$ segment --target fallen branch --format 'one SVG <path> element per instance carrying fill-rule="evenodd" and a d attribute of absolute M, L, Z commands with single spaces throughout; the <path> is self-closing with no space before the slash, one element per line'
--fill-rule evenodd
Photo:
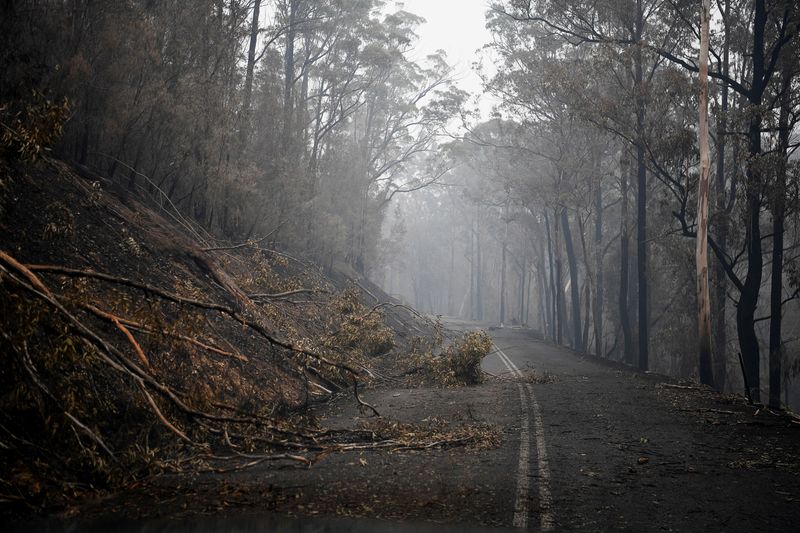
<path fill-rule="evenodd" d="M 133 347 L 143 365 L 149 368 L 150 364 L 149 361 L 141 347 L 132 334 L 121 322 L 119 318 L 113 315 L 108 315 L 108 317 L 121 332 L 125 335 L 129 342 Z"/>
<path fill-rule="evenodd" d="M 228 473 L 241 471 L 263 463 L 268 461 L 289 460 L 302 463 L 307 466 L 311 465 L 312 461 L 305 457 L 299 455 L 285 454 L 278 454 L 274 455 L 265 455 L 259 456 L 255 459 L 246 463 L 238 465 L 232 468 L 221 468 L 200 470 L 199 473 Z M 229 457 L 219 456 L 208 456 L 209 459 L 224 461 L 240 458 L 242 457 L 238 455 Z"/>
<path fill-rule="evenodd" d="M 717 409 L 709 408 L 703 408 L 705 409 L 700 409 L 701 411 L 714 413 L 719 414 L 732 415 L 736 415 L 735 411 Z"/>
<path fill-rule="evenodd" d="M 379 417 L 381 416 L 375 407 L 368 403 L 363 401 L 360 397 L 358 391 L 358 383 L 357 379 L 353 376 L 353 384 L 354 394 L 355 398 L 360 406 L 369 408 L 373 413 L 374 415 Z"/>
<path fill-rule="evenodd" d="M 202 248 L 202 250 L 206 252 L 213 251 L 233 250 L 245 247 L 255 247 L 276 233 L 286 222 L 281 222 L 277 227 L 261 238 L 255 239 L 249 239 L 241 243 L 226 246 L 210 247 Z"/>
<path fill-rule="evenodd" d="M 76 269 L 51 265 L 26 265 L 28 269 L 34 272 L 43 272 L 73 277 L 80 277 L 96 279 L 137 289 L 175 303 L 189 305 L 209 310 L 238 315 L 234 310 L 227 306 L 211 302 L 206 302 L 181 296 L 148 284 L 134 281 L 127 278 L 114 276 L 90 270 L 86 270 Z"/>
<path fill-rule="evenodd" d="M 276 299 L 283 298 L 294 295 L 298 294 L 311 293 L 311 294 L 318 293 L 326 293 L 326 291 L 319 290 L 315 289 L 299 289 L 278 293 L 266 293 L 250 294 L 246 296 L 251 299 L 259 299 L 263 298 L 270 299 Z"/>
<path fill-rule="evenodd" d="M 147 390 L 142 380 L 137 380 L 139 386 L 148 403 L 149 403 L 153 411 L 162 423 L 175 434 L 180 438 L 189 444 L 197 446 L 197 444 L 188 437 L 184 432 L 179 429 L 165 417 L 152 397 Z"/>
<path fill-rule="evenodd" d="M 190 298 L 186 298 L 151 285 L 134 281 L 129 279 L 88 270 L 75 269 L 50 265 L 27 265 L 28 269 L 37 272 L 45 272 L 75 277 L 84 277 L 97 279 L 138 289 L 171 302 L 219 312 L 230 316 L 242 324 L 249 327 L 255 331 L 270 343 L 296 353 L 308 356 L 328 366 L 347 372 L 356 377 L 359 372 L 348 365 L 330 360 L 316 353 L 297 347 L 290 343 L 275 338 L 260 324 L 243 316 L 242 314 L 227 306 L 211 302 L 206 302 Z"/>
<path fill-rule="evenodd" d="M 705 387 L 693 386 L 678 385 L 666 383 L 660 383 L 657 387 L 685 390 L 691 390 L 701 392 L 707 390 Z"/>
<path fill-rule="evenodd" d="M 17 352 L 21 357 L 24 367 L 34 383 L 62 412 L 70 421 L 73 425 L 77 427 L 87 435 L 97 444 L 115 461 L 117 460 L 115 455 L 105 443 L 102 438 L 98 435 L 71 413 L 62 407 L 63 403 L 58 400 L 44 384 L 41 380 L 28 352 L 26 343 L 23 342 L 23 350 L 21 354 L 14 346 L 11 338 L 4 332 L 0 332 L 15 352 Z"/>
<path fill-rule="evenodd" d="M 381 301 L 371 292 L 359 282 L 355 281 L 356 285 L 360 288 L 377 302 Z"/>
<path fill-rule="evenodd" d="M 90 304 L 84 304 L 83 307 L 96 315 L 109 320 L 115 318 L 117 322 L 131 328 L 144 333 L 153 335 L 160 334 L 166 335 L 189 343 L 211 352 L 221 355 L 234 358 L 241 361 L 248 361 L 248 358 L 240 354 L 226 351 L 214 346 L 206 344 L 198 340 L 188 336 L 164 330 L 158 331 L 152 329 L 140 323 L 120 317 L 116 317 Z"/>
<path fill-rule="evenodd" d="M 31 284 L 34 287 L 49 297 L 53 298 L 53 295 L 40 279 L 28 268 L 6 253 L 0 250 L 0 259 L 24 276 Z"/>

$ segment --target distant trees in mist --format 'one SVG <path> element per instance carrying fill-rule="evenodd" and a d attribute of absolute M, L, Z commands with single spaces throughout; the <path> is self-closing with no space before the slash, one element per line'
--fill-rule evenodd
<path fill-rule="evenodd" d="M 455 235 L 453 251 L 437 251 L 436 272 L 449 271 L 450 285 L 436 284 L 437 274 L 413 270 L 414 281 L 431 278 L 417 303 L 432 311 L 494 321 L 528 322 L 554 341 L 640 367 L 682 376 L 698 375 L 721 390 L 735 388 L 760 401 L 762 390 L 773 407 L 782 404 L 781 392 L 798 371 L 796 327 L 798 204 L 797 120 L 800 113 L 799 5 L 788 0 L 720 1 L 711 6 L 709 60 L 710 191 L 708 236 L 713 359 L 699 367 L 695 249 L 698 226 L 699 140 L 700 2 L 685 3 L 654 0 L 607 0 L 600 2 L 532 0 L 494 3 L 487 20 L 495 39 L 490 51 L 499 71 L 487 81 L 487 89 L 501 99 L 502 119 L 464 121 L 469 133 L 457 144 L 454 173 L 445 180 L 452 186 L 427 193 L 438 207 L 445 235 Z M 407 244 L 411 258 L 436 238 L 428 234 L 416 237 L 409 226 Z"/>

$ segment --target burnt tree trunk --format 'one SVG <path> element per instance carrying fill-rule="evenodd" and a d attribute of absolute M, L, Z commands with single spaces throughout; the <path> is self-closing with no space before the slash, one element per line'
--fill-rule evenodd
<path fill-rule="evenodd" d="M 560 229 L 560 222 L 557 210 L 554 214 L 554 237 L 553 241 L 555 261 L 555 281 L 554 285 L 555 289 L 556 319 L 556 340 L 557 344 L 562 345 L 563 341 L 565 321 L 565 305 L 563 287 L 563 272 L 562 265 L 561 246 L 559 237 Z"/>
<path fill-rule="evenodd" d="M 725 157 L 727 133 L 728 89 L 726 84 L 720 83 L 721 99 L 720 112 L 717 124 L 716 161 L 716 189 L 717 211 L 719 215 L 716 225 L 717 242 L 722 250 L 726 250 L 730 219 L 729 215 L 733 205 L 727 206 L 725 166 Z M 712 303 L 714 310 L 713 316 L 717 326 L 714 330 L 713 347 L 714 366 L 713 370 L 715 386 L 720 392 L 725 390 L 727 371 L 727 322 L 726 318 L 727 284 L 727 278 L 721 261 L 717 260 L 715 264 L 715 284 L 714 297 Z M 722 73 L 727 76 L 729 69 L 729 44 L 727 20 L 729 2 L 726 0 L 724 11 L 724 42 L 723 46 Z"/>
<path fill-rule="evenodd" d="M 771 273 L 769 355 L 769 406 L 776 408 L 780 408 L 781 398 L 782 361 L 783 355 L 782 342 L 783 269 L 785 202 L 785 192 L 787 181 L 787 164 L 790 136 L 789 115 L 791 110 L 790 93 L 793 74 L 791 62 L 784 56 L 782 68 L 783 83 L 779 115 L 778 163 L 776 170 L 776 179 L 772 193 L 773 243 Z"/>
<path fill-rule="evenodd" d="M 748 267 L 737 308 L 737 328 L 739 343 L 747 385 L 747 396 L 754 402 L 760 401 L 760 348 L 755 329 L 755 316 L 762 278 L 763 260 L 760 225 L 761 197 L 763 186 L 763 178 L 760 162 L 762 151 L 761 133 L 763 120 L 761 107 L 765 85 L 765 68 L 764 43 L 767 14 L 764 0 L 756 0 L 753 21 L 752 79 L 748 96 L 751 105 L 747 136 L 749 156 L 746 172 L 745 194 L 746 206 L 746 223 L 745 244 Z"/>
<path fill-rule="evenodd" d="M 246 136 L 249 131 L 249 123 L 253 81 L 256 58 L 256 52 L 259 30 L 259 20 L 261 0 L 255 0 L 253 7 L 249 41 L 247 61 L 243 95 L 242 116 L 242 122 L 240 125 L 240 132 L 242 141 L 246 141 Z"/>
<path fill-rule="evenodd" d="M 539 301 L 540 322 L 542 325 L 542 332 L 545 338 L 553 338 L 550 336 L 552 319 L 550 304 L 550 292 L 547 287 L 546 276 L 546 272 L 544 266 L 544 260 L 540 259 L 537 266 L 538 299 Z"/>
<path fill-rule="evenodd" d="M 288 0 L 288 19 L 284 57 L 283 119 L 283 134 L 282 138 L 284 150 L 288 149 L 291 144 L 293 122 L 294 106 L 295 60 L 294 47 L 296 35 L 296 14 L 298 7 L 298 0 Z"/>
<path fill-rule="evenodd" d="M 602 257 L 602 241 L 603 233 L 602 229 L 603 219 L 603 209 L 602 186 L 599 182 L 595 191 L 595 261 L 595 289 L 593 310 L 595 337 L 595 352 L 598 357 L 602 357 L 604 352 L 603 347 L 603 309 L 604 283 Z"/>
<path fill-rule="evenodd" d="M 572 325 L 572 346 L 576 351 L 583 352 L 584 350 L 582 338 L 581 317 L 580 292 L 578 277 L 578 266 L 570 227 L 568 214 L 566 208 L 561 208 L 561 223 L 563 228 L 565 248 L 567 255 L 569 270 L 570 282 Z"/>
<path fill-rule="evenodd" d="M 628 308 L 629 276 L 629 252 L 628 215 L 628 171 L 629 173 L 627 154 L 622 154 L 620 181 L 621 197 L 620 236 L 620 275 L 619 308 L 620 319 L 623 336 L 624 361 L 631 365 L 635 365 L 630 318 Z"/>

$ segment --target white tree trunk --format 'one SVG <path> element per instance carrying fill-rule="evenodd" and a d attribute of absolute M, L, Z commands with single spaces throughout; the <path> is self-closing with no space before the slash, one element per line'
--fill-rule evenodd
<path fill-rule="evenodd" d="M 708 228 L 710 181 L 710 160 L 708 114 L 708 72 L 710 0 L 703 0 L 701 12 L 701 26 L 699 72 L 699 132 L 700 174 L 698 188 L 696 256 L 698 313 L 699 366 L 701 383 L 713 385 L 711 349 L 711 334 L 710 301 L 708 274 Z"/>

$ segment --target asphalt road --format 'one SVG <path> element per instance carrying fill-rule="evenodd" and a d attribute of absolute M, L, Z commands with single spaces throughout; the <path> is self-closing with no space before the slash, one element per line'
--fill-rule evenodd
<path fill-rule="evenodd" d="M 480 386 L 448 389 L 385 387 L 364 391 L 363 396 L 390 419 L 403 423 L 488 424 L 499 431 L 499 445 L 483 449 L 456 447 L 408 451 L 367 450 L 332 454 L 310 468 L 257 467 L 232 475 L 162 476 L 137 489 L 87 505 L 73 519 L 39 525 L 48 530 L 187 531 L 480 531 L 516 529 L 570 531 L 797 531 L 800 526 L 800 426 L 785 417 L 759 412 L 739 398 L 722 396 L 690 384 L 678 384 L 662 376 L 639 373 L 538 341 L 524 330 L 504 329 L 491 331 L 496 348 L 482 365 L 493 377 Z M 347 397 L 315 413 L 329 427 L 350 427 L 369 420 Z M 454 324 L 464 330 L 471 324 Z"/>
<path fill-rule="evenodd" d="M 527 506 L 529 526 L 567 530 L 765 531 L 797 531 L 800 526 L 800 426 L 763 412 L 754 417 L 754 409 L 737 399 L 721 397 L 705 389 L 676 384 L 661 376 L 642 374 L 577 355 L 573 352 L 529 339 L 523 331 L 497 330 L 492 333 L 498 350 L 484 361 L 486 370 L 509 376 L 514 366 L 535 381 L 522 396 L 529 404 L 526 414 L 532 434 L 537 424 L 533 417 L 541 417 L 541 436 L 531 435 L 528 474 Z"/>

